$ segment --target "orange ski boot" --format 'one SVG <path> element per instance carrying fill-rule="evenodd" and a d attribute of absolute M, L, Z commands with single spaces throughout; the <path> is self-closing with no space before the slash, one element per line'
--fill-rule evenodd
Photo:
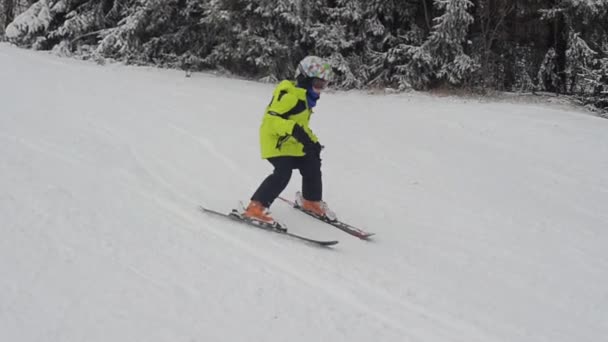
<path fill-rule="evenodd" d="M 267 208 L 263 206 L 260 202 L 256 201 L 251 201 L 246 209 L 241 215 L 250 219 L 269 224 L 273 225 L 276 224 L 275 220 L 270 216 Z"/>
<path fill-rule="evenodd" d="M 336 221 L 337 219 L 336 215 L 328 206 L 326 202 L 322 201 L 311 201 L 304 199 L 299 191 L 296 195 L 296 204 L 302 208 L 303 210 L 308 212 L 314 215 L 319 217 L 328 219 L 330 221 Z"/>

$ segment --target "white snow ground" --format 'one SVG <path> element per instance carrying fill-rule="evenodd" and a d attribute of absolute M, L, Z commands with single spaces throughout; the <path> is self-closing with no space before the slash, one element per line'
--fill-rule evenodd
<path fill-rule="evenodd" d="M 61 58 L 0 44 L 0 335 L 3 341 L 326 341 L 599 342 L 608 339 L 608 121 L 566 108 L 546 105 L 496 103 L 413 94 L 375 95 L 357 92 L 324 93 L 311 123 L 326 148 L 324 154 L 325 198 L 343 219 L 378 233 L 374 242 L 362 242 L 276 202 L 272 212 L 296 233 L 341 241 L 334 249 L 317 248 L 273 234 L 203 215 L 196 209 L 199 203 L 225 212 L 249 196 L 272 168 L 258 157 L 257 135 L 260 119 L 274 86 L 204 74 L 187 78 L 179 71 L 96 64 Z M 291 196 L 298 188 L 300 177 L 297 171 L 284 195 Z"/>

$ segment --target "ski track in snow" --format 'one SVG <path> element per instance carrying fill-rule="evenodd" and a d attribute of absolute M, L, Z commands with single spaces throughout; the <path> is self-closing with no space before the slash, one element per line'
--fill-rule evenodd
<path fill-rule="evenodd" d="M 558 107 L 482 102 L 414 94 L 377 96 L 354 92 L 324 94 L 311 125 L 327 147 L 323 154 L 326 198 L 344 220 L 378 233 L 373 242 L 360 241 L 276 202 L 272 210 L 295 234 L 341 240 L 333 249 L 317 248 L 273 234 L 201 214 L 199 204 L 226 211 L 248 196 L 272 169 L 259 158 L 257 135 L 261 115 L 273 86 L 200 74 L 186 80 L 181 72 L 114 65 L 103 66 L 0 45 L 0 78 L 11 80 L 0 86 L 0 189 L 0 296 L 0 330 L 12 340 L 27 341 L 213 341 L 370 341 L 598 341 L 608 335 L 608 256 L 606 252 L 608 215 L 602 205 L 608 201 L 608 138 L 604 135 L 608 121 Z M 286 196 L 299 189 L 299 175 L 295 171 Z"/>

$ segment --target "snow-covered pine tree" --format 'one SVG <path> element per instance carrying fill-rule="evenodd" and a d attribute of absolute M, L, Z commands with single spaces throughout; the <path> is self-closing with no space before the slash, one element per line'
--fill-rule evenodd
<path fill-rule="evenodd" d="M 484 85 L 507 90 L 524 90 L 540 89 L 574 93 L 586 102 L 603 103 L 608 82 L 606 72 L 608 61 L 608 25 L 601 25 L 608 16 L 608 0 L 422 0 L 110 0 L 0 0 L 0 20 L 6 20 L 6 4 L 10 4 L 16 17 L 8 27 L 6 37 L 21 45 L 58 51 L 86 53 L 134 62 L 190 69 L 213 68 L 226 69 L 237 74 L 270 81 L 292 77 L 295 65 L 305 55 L 313 54 L 329 58 L 336 71 L 335 87 L 397 86 L 401 88 L 424 88 L 445 83 L 470 85 L 466 78 L 490 75 Z M 478 60 L 484 68 L 475 74 Z"/>
<path fill-rule="evenodd" d="M 566 67 L 565 71 L 567 80 L 566 87 L 566 92 L 571 93 L 577 93 L 582 94 L 592 92 L 592 89 L 586 88 L 589 86 L 585 80 L 590 76 L 592 63 L 596 54 L 580 36 L 580 34 L 571 30 L 569 34 L 568 43 L 568 48 L 566 51 Z"/>
<path fill-rule="evenodd" d="M 363 25 L 359 25 L 362 39 L 360 43 L 363 47 L 362 62 L 358 73 L 365 75 L 367 85 L 375 86 L 396 85 L 402 88 L 411 88 L 413 81 L 417 76 L 410 74 L 407 65 L 411 60 L 416 47 L 422 44 L 426 35 L 425 30 L 417 25 L 416 15 L 421 11 L 426 14 L 425 5 L 427 0 L 420 2 L 373 0 L 363 2 Z"/>
<path fill-rule="evenodd" d="M 302 9 L 302 0 L 280 0 L 276 1 L 262 0 L 214 0 L 204 5 L 204 14 L 201 22 L 207 31 L 213 31 L 216 35 L 215 43 L 210 53 L 205 59 L 208 64 L 222 67 L 238 74 L 258 77 L 268 81 L 273 81 L 286 77 L 292 77 L 293 68 L 300 53 L 298 44 L 301 38 L 302 21 L 301 17 Z"/>
<path fill-rule="evenodd" d="M 594 91 L 589 95 L 588 102 L 604 111 L 604 116 L 608 117 L 608 39 L 605 40 L 602 50 L 602 58 L 597 58 L 594 62 L 594 72 L 588 80 L 585 80 L 590 83 Z"/>
<path fill-rule="evenodd" d="M 57 13 L 57 8 L 62 9 L 61 4 L 64 0 L 40 0 L 35 3 L 24 12 L 19 15 L 6 27 L 5 34 L 8 39 L 15 42 L 25 44 L 31 44 L 37 36 L 44 33 L 49 27 L 52 19 Z M 59 6 L 55 7 L 58 2 Z"/>
<path fill-rule="evenodd" d="M 362 10 L 359 1 L 349 1 L 339 0 L 334 3 L 316 0 L 306 4 L 304 23 L 302 30 L 301 48 L 300 57 L 306 54 L 312 54 L 326 57 L 336 72 L 335 85 L 347 88 L 359 88 L 365 83 L 365 74 L 361 73 L 362 61 L 360 57 L 362 47 L 359 43 L 363 40 L 359 28 L 362 22 Z"/>
<path fill-rule="evenodd" d="M 202 14 L 200 21 L 201 31 L 205 33 L 206 40 L 205 47 L 200 50 L 199 56 L 203 58 L 203 63 L 216 68 L 229 63 L 229 59 L 231 55 L 231 48 L 229 42 L 234 39 L 233 22 L 235 27 L 239 24 L 237 14 L 229 4 L 224 0 L 211 0 L 201 4 Z"/>
<path fill-rule="evenodd" d="M 0 34 L 4 32 L 4 28 L 13 21 L 16 16 L 22 13 L 29 8 L 29 7 L 38 0 L 0 0 Z"/>
<path fill-rule="evenodd" d="M 69 50 L 73 40 L 96 29 L 101 25 L 100 18 L 100 12 L 107 0 L 101 1 L 40 0 L 35 2 L 12 22 L 7 29 L 7 38 L 19 44 L 30 45 L 39 49 L 49 49 L 58 44 L 65 44 L 65 49 Z"/>
<path fill-rule="evenodd" d="M 576 75 L 572 79 L 572 92 L 585 104 L 589 104 L 601 110 L 608 116 L 608 38 L 606 38 L 598 52 L 591 50 L 585 42 L 578 37 L 573 37 L 571 41 L 571 47 L 568 51 L 568 56 L 577 61 L 570 64 L 573 68 L 572 73 Z"/>
<path fill-rule="evenodd" d="M 537 82 L 538 80 L 537 89 L 544 91 L 551 91 L 560 88 L 561 80 L 558 74 L 557 59 L 557 54 L 554 48 L 550 48 L 547 52 L 537 74 Z"/>
<path fill-rule="evenodd" d="M 470 0 L 435 0 L 434 4 L 439 10 L 443 10 L 443 14 L 434 19 L 435 24 L 430 35 L 421 48 L 425 52 L 419 52 L 415 54 L 417 61 L 423 66 L 429 62 L 431 67 L 434 72 L 434 77 L 438 80 L 445 80 L 452 84 L 462 84 L 466 79 L 479 66 L 466 54 L 464 44 L 467 44 L 467 37 L 469 26 L 474 20 L 473 15 L 467 10 L 474 5 Z"/>
<path fill-rule="evenodd" d="M 201 1 L 183 0 L 160 1 L 156 6 L 147 10 L 146 26 L 139 33 L 139 40 L 142 44 L 140 49 L 141 60 L 145 63 L 153 63 L 159 65 L 173 67 L 178 66 L 185 67 L 185 63 L 191 63 L 198 64 L 200 60 L 194 60 L 192 51 L 198 46 L 199 42 L 209 38 L 201 34 L 198 26 L 202 12 Z"/>
<path fill-rule="evenodd" d="M 129 53 L 137 54 L 137 50 L 140 46 L 138 33 L 145 25 L 146 16 L 146 11 L 159 5 L 158 0 L 153 0 L 149 2 L 142 0 L 134 0 L 131 6 L 125 6 L 121 15 L 122 19 L 113 27 L 105 31 L 100 35 L 101 39 L 95 52 L 101 55 L 114 58 L 118 58 L 129 57 Z"/>
<path fill-rule="evenodd" d="M 62 50 L 68 53 L 74 50 L 83 47 L 88 51 L 94 49 L 90 46 L 96 46 L 98 42 L 100 34 L 104 28 L 117 24 L 115 20 L 118 16 L 120 3 L 112 0 L 106 0 L 96 1 L 91 0 L 78 2 L 70 1 L 66 1 L 65 15 L 62 22 L 55 28 L 49 31 L 47 35 L 48 45 L 59 44 L 53 50 Z"/>
<path fill-rule="evenodd" d="M 517 75 L 509 79 L 518 79 L 518 89 L 530 80 L 522 60 L 509 61 L 507 56 L 520 57 L 528 53 L 526 47 L 509 41 L 507 21 L 517 7 L 517 1 L 505 0 L 474 0 L 474 6 L 475 22 L 471 25 L 470 44 L 470 57 L 478 61 L 480 66 L 475 75 L 474 86 L 484 89 L 499 89 L 503 87 L 507 78 L 506 68 L 511 67 L 517 72 L 524 72 L 523 78 Z"/>
<path fill-rule="evenodd" d="M 521 46 L 518 44 L 514 44 L 512 51 L 512 60 L 513 64 L 510 70 L 499 69 L 494 71 L 494 77 L 501 77 L 505 78 L 509 76 L 513 78 L 510 90 L 517 92 L 530 92 L 537 89 L 535 80 L 537 68 L 533 64 L 535 52 L 533 48 L 529 46 Z M 506 64 L 504 61 L 498 61 L 496 68 L 500 68 Z"/>
<path fill-rule="evenodd" d="M 603 69 L 603 59 L 608 57 L 602 47 L 602 42 L 608 41 L 608 25 L 598 25 L 599 22 L 605 22 L 608 12 L 608 1 L 588 0 L 558 0 L 550 7 L 541 11 L 543 20 L 553 22 L 561 22 L 562 30 L 554 32 L 557 42 L 564 41 L 563 46 L 555 45 L 548 52 L 547 57 L 551 54 L 552 58 L 545 58 L 545 62 L 553 59 L 555 64 L 561 61 L 562 66 L 553 64 L 552 66 L 558 74 L 558 80 L 552 75 L 552 82 L 557 89 L 562 89 L 569 94 L 575 94 L 586 102 L 595 97 L 599 89 L 603 88 L 601 73 Z M 541 74 L 547 75 L 548 66 L 542 65 L 539 74 L 539 81 L 543 81 Z"/>
<path fill-rule="evenodd" d="M 164 59 L 171 58 L 172 50 L 181 42 L 168 39 L 163 39 L 165 34 L 174 32 L 182 22 L 179 17 L 181 13 L 179 8 L 186 5 L 183 1 L 177 0 L 127 0 L 130 5 L 123 7 L 119 15 L 121 18 L 117 25 L 102 32 L 100 41 L 96 51 L 99 55 L 125 60 L 131 63 L 149 63 L 162 64 Z"/>
<path fill-rule="evenodd" d="M 1 41 L 5 38 L 4 35 L 4 29 L 6 25 L 7 20 L 7 16 L 9 16 L 8 11 L 5 9 L 6 7 L 5 1 L 1 0 L 0 1 L 0 41 Z M 11 1 L 13 0 L 9 0 L 7 1 Z M 12 11 L 11 9 L 11 13 L 12 15 Z"/>

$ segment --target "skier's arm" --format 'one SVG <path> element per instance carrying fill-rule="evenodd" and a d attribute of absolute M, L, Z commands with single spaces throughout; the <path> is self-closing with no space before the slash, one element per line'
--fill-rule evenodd
<path fill-rule="evenodd" d="M 311 147 L 314 143 L 310 136 L 309 135 L 302 126 L 296 124 L 293 129 L 291 135 L 306 147 Z"/>
<path fill-rule="evenodd" d="M 305 146 L 314 144 L 318 142 L 317 138 L 312 132 L 309 128 L 301 126 L 294 121 L 288 119 L 284 119 L 278 116 L 274 116 L 270 115 L 266 119 L 271 126 L 273 131 L 276 135 L 281 136 L 291 135 L 297 140 Z"/>
<path fill-rule="evenodd" d="M 289 119 L 290 113 L 301 111 L 299 107 L 306 107 L 305 103 L 299 103 L 301 102 L 295 95 L 285 92 L 277 91 L 267 111 L 268 113 L 267 119 L 271 125 L 271 127 L 275 134 L 279 136 L 292 135 L 293 130 L 296 125 L 295 121 Z"/>
<path fill-rule="evenodd" d="M 318 138 L 313 132 L 310 128 L 311 127 L 303 127 L 306 132 L 310 137 L 313 142 L 318 142 L 319 140 Z"/>
<path fill-rule="evenodd" d="M 315 156 L 319 158 L 321 150 L 324 148 L 318 141 L 313 141 L 309 135 L 302 126 L 296 124 L 293 129 L 292 136 L 305 146 L 303 149 L 306 155 L 310 155 Z"/>
<path fill-rule="evenodd" d="M 272 133 L 278 136 L 282 136 L 291 135 L 295 125 L 296 127 L 296 122 L 291 120 L 285 119 L 279 116 L 267 115 L 265 119 L 267 124 L 271 127 Z"/>

